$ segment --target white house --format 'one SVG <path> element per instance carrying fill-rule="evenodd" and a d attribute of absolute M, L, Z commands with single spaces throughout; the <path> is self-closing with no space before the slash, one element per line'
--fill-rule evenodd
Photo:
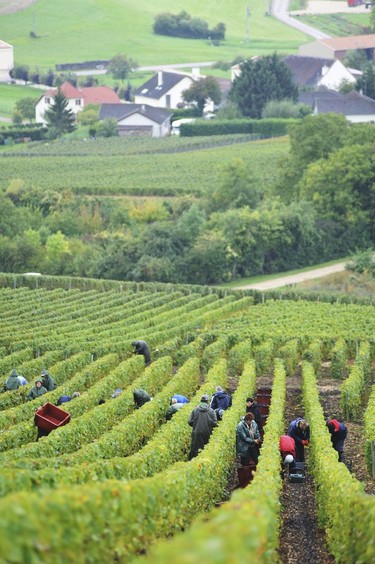
<path fill-rule="evenodd" d="M 65 82 L 61 85 L 60 89 L 68 101 L 68 108 L 76 115 L 88 105 L 92 104 L 97 105 L 105 103 L 112 104 L 120 103 L 121 101 L 115 92 L 110 88 L 106 86 L 88 87 L 83 88 L 75 87 L 68 82 Z M 57 92 L 58 88 L 53 88 L 44 92 L 36 104 L 35 110 L 36 122 L 45 124 L 46 122 L 44 118 L 45 111 L 53 105 L 55 96 Z"/>
<path fill-rule="evenodd" d="M 144 104 L 122 103 L 118 104 L 101 104 L 99 115 L 99 120 L 110 119 L 114 119 L 117 123 L 119 136 L 144 135 L 155 137 L 163 137 L 169 134 L 171 125 L 170 122 L 172 113 L 165 109 L 155 107 Z"/>
<path fill-rule="evenodd" d="M 13 47 L 9 44 L 1 40 L 0 41 L 0 81 L 5 82 L 9 81 L 11 77 L 10 77 L 9 73 L 14 67 L 14 62 Z"/>
<path fill-rule="evenodd" d="M 138 104 L 147 104 L 155 107 L 174 108 L 183 107 L 185 104 L 182 95 L 183 91 L 189 89 L 191 85 L 202 77 L 199 72 L 199 69 L 193 69 L 193 72 L 190 74 L 174 72 L 167 72 L 160 70 L 144 84 L 134 91 L 134 101 Z"/>
<path fill-rule="evenodd" d="M 298 55 L 290 55 L 282 58 L 283 63 L 290 69 L 294 83 L 301 89 L 317 89 L 322 87 L 334 90 L 339 90 L 341 85 L 346 82 L 354 84 L 358 77 L 362 75 L 361 71 L 347 68 L 340 60 Z M 232 81 L 241 74 L 241 70 L 240 65 L 234 65 L 231 69 L 231 73 Z"/>

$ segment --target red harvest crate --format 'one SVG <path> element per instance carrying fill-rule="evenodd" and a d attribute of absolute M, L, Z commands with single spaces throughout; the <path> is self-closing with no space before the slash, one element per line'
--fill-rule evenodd
<path fill-rule="evenodd" d="M 51 431 L 66 424 L 70 421 L 70 414 L 62 410 L 58 407 L 50 403 L 46 403 L 46 404 L 38 409 L 35 414 L 35 423 L 38 428 L 47 431 Z"/>

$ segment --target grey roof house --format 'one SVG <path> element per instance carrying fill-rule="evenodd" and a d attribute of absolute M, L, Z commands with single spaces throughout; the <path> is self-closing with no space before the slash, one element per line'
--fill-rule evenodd
<path fill-rule="evenodd" d="M 139 88 L 134 91 L 134 102 L 140 104 L 148 104 L 152 106 L 168 108 L 176 108 L 181 107 L 185 104 L 181 93 L 190 87 L 195 81 L 201 79 L 198 69 L 190 75 L 186 74 L 173 72 L 159 71 Z"/>
<path fill-rule="evenodd" d="M 118 131 L 120 136 L 135 135 L 146 135 L 154 137 L 162 137 L 170 134 L 170 121 L 173 114 L 167 110 L 144 104 L 128 103 L 122 103 L 118 104 L 101 104 L 99 115 L 99 120 L 110 119 L 114 119 L 117 121 Z"/>
<path fill-rule="evenodd" d="M 329 89 L 338 90 L 343 83 L 355 83 L 358 77 L 362 75 L 361 71 L 345 67 L 341 61 L 332 59 L 295 55 L 288 55 L 281 60 L 287 65 L 291 72 L 293 80 L 300 89 L 317 89 L 322 86 Z"/>
<path fill-rule="evenodd" d="M 330 113 L 334 113 L 343 114 L 347 120 L 353 123 L 375 122 L 375 100 L 374 100 L 355 91 L 352 91 L 346 94 L 341 94 L 335 91 L 329 90 L 320 90 L 309 92 L 301 92 L 299 96 L 299 102 L 307 104 L 311 106 L 315 115 Z"/>

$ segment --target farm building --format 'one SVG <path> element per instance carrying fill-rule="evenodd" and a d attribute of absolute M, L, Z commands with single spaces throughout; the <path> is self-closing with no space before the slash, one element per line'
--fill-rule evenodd
<path fill-rule="evenodd" d="M 333 113 L 343 114 L 347 120 L 353 123 L 375 122 L 375 100 L 354 91 L 344 94 L 331 90 L 320 90 L 312 92 L 301 92 L 299 96 L 299 102 L 311 105 L 314 115 Z"/>
<path fill-rule="evenodd" d="M 173 108 L 181 107 L 185 104 L 181 93 L 191 87 L 193 82 L 202 78 L 198 69 L 194 69 L 191 74 L 172 72 L 167 72 L 160 70 L 145 83 L 135 90 L 134 95 L 134 101 L 138 104 L 147 104 L 154 107 Z"/>
<path fill-rule="evenodd" d="M 364 50 L 368 59 L 372 61 L 375 57 L 374 55 L 375 49 L 375 34 L 370 34 L 368 35 L 342 37 L 336 37 L 325 39 L 320 39 L 300 46 L 298 54 L 304 56 L 343 60 L 349 50 Z"/>
<path fill-rule="evenodd" d="M 68 82 L 64 82 L 60 88 L 68 100 L 68 108 L 76 115 L 90 104 L 97 105 L 105 103 L 110 104 L 120 103 L 120 100 L 116 93 L 110 88 L 106 86 L 88 87 L 81 88 L 75 87 Z M 36 104 L 35 110 L 36 122 L 45 124 L 46 122 L 44 118 L 45 111 L 50 108 L 53 103 L 54 97 L 57 91 L 57 88 L 53 88 L 44 92 Z"/>
<path fill-rule="evenodd" d="M 14 68 L 14 64 L 13 47 L 9 44 L 1 40 L 0 41 L 0 81 L 5 82 L 10 80 L 9 72 Z"/>
<path fill-rule="evenodd" d="M 138 135 L 145 135 L 155 137 L 163 137 L 169 134 L 170 130 L 170 122 L 172 113 L 162 108 L 156 108 L 152 106 L 144 104 L 127 104 L 122 103 L 118 104 L 102 104 L 100 109 L 99 120 L 110 119 L 115 119 L 118 126 L 118 131 L 120 136 Z"/>

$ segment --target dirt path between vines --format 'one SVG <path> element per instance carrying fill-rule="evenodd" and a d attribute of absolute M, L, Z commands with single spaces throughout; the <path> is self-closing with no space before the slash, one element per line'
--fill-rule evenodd
<path fill-rule="evenodd" d="M 341 272 L 345 270 L 346 261 L 336 264 L 303 272 L 290 275 L 281 276 L 270 280 L 253 284 L 231 287 L 234 289 L 245 289 L 264 290 L 268 290 L 282 287 L 303 282 L 305 281 L 324 277 L 337 272 Z"/>
<path fill-rule="evenodd" d="M 326 564 L 334 562 L 334 557 L 328 552 L 325 533 L 318 525 L 315 497 L 315 488 L 313 479 L 308 469 L 308 449 L 306 449 L 306 463 L 307 467 L 305 481 L 301 483 L 290 483 L 287 478 L 284 478 L 281 500 L 282 508 L 279 553 L 282 564 L 309 564 L 313 563 Z M 287 397 L 285 414 L 286 426 L 285 433 L 289 422 L 298 417 L 305 417 L 302 404 L 301 389 L 301 369 L 299 368 L 294 377 L 287 377 Z"/>

